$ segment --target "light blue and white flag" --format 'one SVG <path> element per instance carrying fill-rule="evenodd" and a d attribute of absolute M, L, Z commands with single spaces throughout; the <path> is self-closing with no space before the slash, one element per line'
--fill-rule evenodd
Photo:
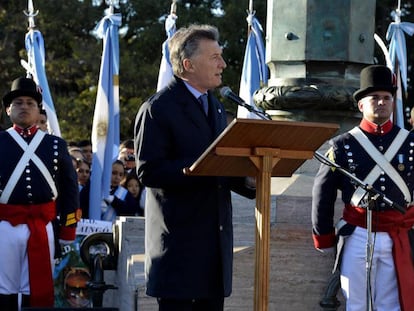
<path fill-rule="evenodd" d="M 93 155 L 90 186 L 89 218 L 101 220 L 101 208 L 104 198 L 108 197 L 110 192 L 112 169 L 112 164 L 117 158 L 120 136 L 119 123 L 119 51 L 118 30 L 122 20 L 121 15 L 110 12 L 98 23 L 95 29 L 95 33 L 103 40 L 103 48 L 97 94 L 91 138 Z"/>
<path fill-rule="evenodd" d="M 392 67 L 390 69 L 395 73 L 398 87 L 395 98 L 395 111 L 394 122 L 400 127 L 404 128 L 404 118 L 403 105 L 402 86 L 406 92 L 407 90 L 407 56 L 405 34 L 412 36 L 414 33 L 414 23 L 402 22 L 400 18 L 401 12 L 399 8 L 395 11 L 394 19 L 396 20 L 390 24 L 387 30 L 386 39 L 390 41 L 389 50 L 390 59 Z"/>
<path fill-rule="evenodd" d="M 264 44 L 262 38 L 263 30 L 261 25 L 258 20 L 254 17 L 254 13 L 248 13 L 247 21 L 250 29 L 245 52 L 240 84 L 239 95 L 244 101 L 256 110 L 259 110 L 254 103 L 253 98 L 254 91 L 267 84 L 268 78 L 268 69 L 266 64 Z M 249 112 L 246 108 L 238 106 L 237 118 L 259 118 L 256 114 Z"/>
<path fill-rule="evenodd" d="M 164 42 L 162 46 L 162 57 L 160 65 L 158 80 L 157 87 L 157 91 L 158 91 L 167 85 L 173 76 L 173 72 L 172 67 L 169 56 L 169 52 L 168 43 L 169 41 L 176 31 L 176 21 L 177 17 L 175 13 L 171 12 L 168 16 L 165 22 L 165 27 L 167 38 Z"/>
<path fill-rule="evenodd" d="M 60 129 L 56 112 L 50 91 L 45 69 L 45 50 L 43 37 L 40 31 L 34 29 L 33 13 L 33 5 L 31 1 L 29 3 L 29 13 L 26 14 L 29 18 L 31 22 L 31 26 L 25 37 L 25 45 L 28 56 L 28 62 L 21 62 L 26 71 L 30 74 L 37 85 L 39 85 L 42 90 L 43 101 L 42 102 L 43 108 L 46 112 L 48 125 L 48 129 L 49 133 L 60 137 L 61 135 Z"/>

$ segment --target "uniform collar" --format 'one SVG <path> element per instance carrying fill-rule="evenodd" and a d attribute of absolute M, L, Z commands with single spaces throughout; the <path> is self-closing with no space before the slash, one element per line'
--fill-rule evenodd
<path fill-rule="evenodd" d="M 34 136 L 38 129 L 39 128 L 35 125 L 32 126 L 24 129 L 20 127 L 15 124 L 14 123 L 13 127 L 21 136 L 25 138 Z"/>
<path fill-rule="evenodd" d="M 389 120 L 380 125 L 377 124 L 369 121 L 363 118 L 360 124 L 360 128 L 366 132 L 373 134 L 380 135 L 384 135 L 390 132 L 393 126 L 393 124 L 391 120 Z"/>

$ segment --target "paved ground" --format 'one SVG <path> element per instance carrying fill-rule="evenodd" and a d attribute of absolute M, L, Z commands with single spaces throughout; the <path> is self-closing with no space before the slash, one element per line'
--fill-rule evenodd
<path fill-rule="evenodd" d="M 270 254 L 269 311 L 295 311 L 299 310 L 310 311 L 328 311 L 319 306 L 319 302 L 325 290 L 332 266 L 333 258 L 325 256 L 314 250 L 311 237 L 311 189 L 315 172 L 318 165 L 315 160 L 307 161 L 304 166 L 290 178 L 272 178 L 272 218 Z M 230 298 L 226 298 L 225 311 L 253 311 L 254 295 L 254 261 L 255 255 L 254 242 L 255 228 L 254 209 L 255 201 L 247 200 L 239 196 L 233 195 L 234 209 L 235 250 L 234 263 L 233 292 Z M 138 293 L 138 310 L 143 311 L 157 310 L 155 299 L 145 296 L 143 286 Z M 336 310 L 341 311 L 345 310 L 343 304 Z M 342 297 L 339 293 L 338 298 L 343 301 Z"/>

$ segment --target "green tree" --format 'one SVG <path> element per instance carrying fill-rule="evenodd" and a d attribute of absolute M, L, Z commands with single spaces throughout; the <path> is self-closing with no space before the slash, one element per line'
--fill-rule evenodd
<path fill-rule="evenodd" d="M 102 18 L 107 7 L 104 1 L 90 0 L 67 0 L 63 1 L 47 0 L 33 0 L 35 8 L 39 13 L 35 18 L 37 29 L 41 31 L 45 40 L 46 56 L 46 72 L 63 137 L 70 141 L 90 138 L 102 50 L 102 41 L 91 34 L 97 22 Z M 124 0 L 117 11 L 121 12 L 123 19 L 120 34 L 120 98 L 121 140 L 132 137 L 135 114 L 143 101 L 156 90 L 162 43 L 165 39 L 164 21 L 170 11 L 171 1 L 135 0 Z M 249 0 L 178 0 L 177 5 L 177 27 L 186 26 L 191 23 L 211 23 L 219 28 L 224 49 L 224 56 L 228 66 L 223 75 L 224 84 L 230 86 L 234 91 L 238 90 L 247 36 L 247 26 L 246 19 Z M 27 59 L 24 43 L 24 38 L 27 31 L 28 21 L 23 12 L 27 7 L 27 0 L 0 0 L 0 96 L 8 90 L 13 79 L 26 74 L 20 63 L 20 59 Z M 378 0 L 376 17 L 377 23 L 377 33 L 384 39 L 387 28 L 392 19 L 390 13 L 397 6 L 396 1 L 386 0 Z M 266 0 L 254 1 L 256 16 L 264 28 L 266 27 Z M 403 21 L 411 22 L 414 18 L 411 11 L 412 1 L 404 1 Z M 408 58 L 413 59 L 412 45 L 413 39 L 407 39 Z M 234 112 L 237 107 L 225 101 L 226 109 Z M 2 126 L 8 126 L 8 118 L 3 117 Z M 407 96 L 409 102 L 411 89 L 411 85 Z M 412 70 L 410 66 L 409 77 L 412 77 Z"/>

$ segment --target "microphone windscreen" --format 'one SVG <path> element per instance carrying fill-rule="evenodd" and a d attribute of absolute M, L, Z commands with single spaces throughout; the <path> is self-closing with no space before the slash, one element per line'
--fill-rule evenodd
<path fill-rule="evenodd" d="M 230 93 L 231 95 L 232 91 L 230 88 L 231 87 L 225 86 L 221 88 L 220 91 L 220 95 L 223 97 L 227 98 L 229 95 Z"/>

